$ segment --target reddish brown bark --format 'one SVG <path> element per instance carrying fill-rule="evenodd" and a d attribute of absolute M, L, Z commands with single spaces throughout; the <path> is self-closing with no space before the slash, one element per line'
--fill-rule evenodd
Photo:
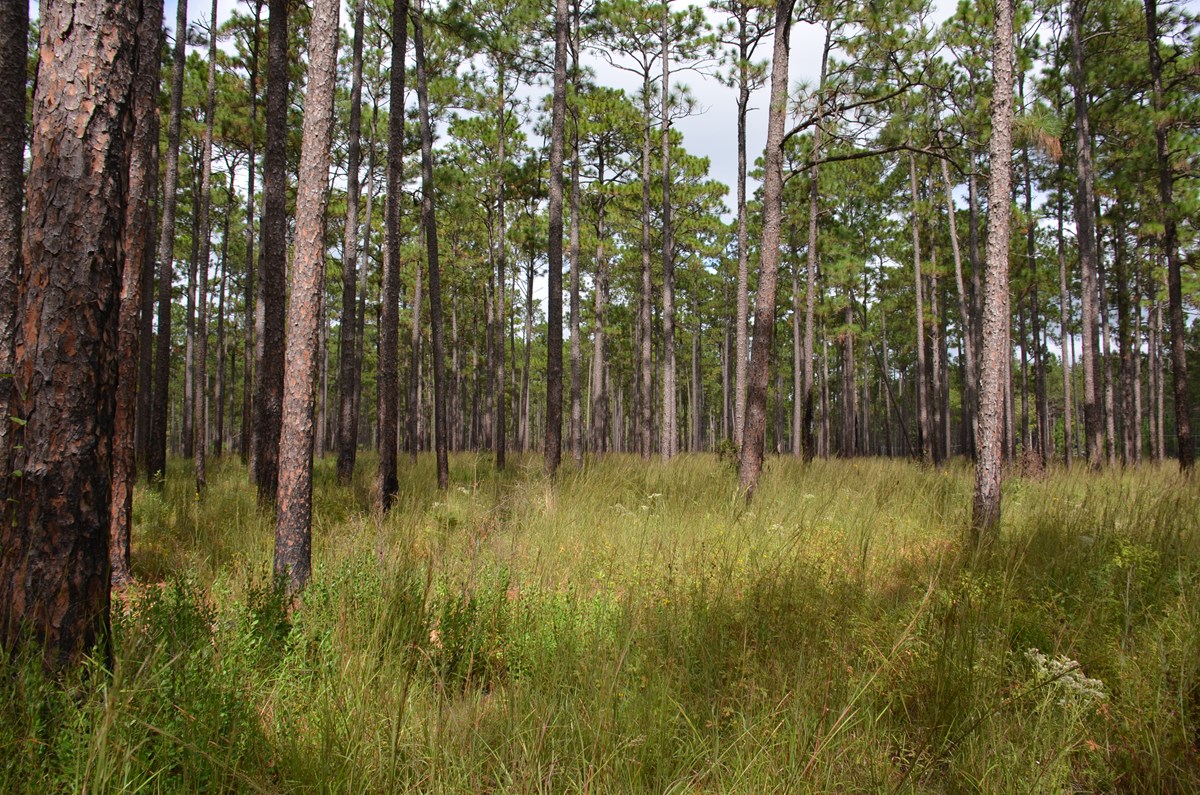
<path fill-rule="evenodd" d="M 27 32 L 29 27 L 29 6 L 25 0 L 1 0 L 0 5 L 0 505 L 4 504 L 8 482 L 8 459 L 11 437 L 16 427 L 8 421 L 16 338 L 18 327 L 18 297 L 22 270 L 21 255 L 21 224 L 25 129 Z"/>
<path fill-rule="evenodd" d="M 42 647 L 43 661 L 52 668 L 74 663 L 107 633 L 109 600 L 108 544 L 112 432 L 117 374 L 116 336 L 123 256 L 121 238 L 125 215 L 136 35 L 140 5 L 136 0 L 45 0 L 41 5 L 41 64 L 33 101 L 31 155 L 23 246 L 24 267 L 20 311 L 22 326 L 16 349 L 16 388 L 23 420 L 22 449 L 0 533 L 0 628 L 5 646 L 11 648 L 27 640 Z"/>
<path fill-rule="evenodd" d="M 297 197 L 296 232 L 287 323 L 287 339 L 279 459 L 279 482 L 274 557 L 274 574 L 285 581 L 291 594 L 306 586 L 311 572 L 311 517 L 314 432 L 313 415 L 316 381 L 316 369 L 325 268 L 325 217 L 329 194 L 329 165 L 336 80 L 339 0 L 315 0 L 309 38 L 309 63 Z"/>
<path fill-rule="evenodd" d="M 113 585 L 122 586 L 130 582 L 129 554 L 134 482 L 136 478 L 135 422 L 139 372 L 140 318 L 142 307 L 143 273 L 149 266 L 145 256 L 150 240 L 152 222 L 150 201 L 155 191 L 153 158 L 158 135 L 157 106 L 161 48 L 162 0 L 141 0 L 141 17 L 137 27 L 137 43 L 133 95 L 133 127 L 128 178 L 128 198 L 123 235 L 124 256 L 117 338 L 119 358 L 112 450 L 112 491 L 109 553 Z"/>

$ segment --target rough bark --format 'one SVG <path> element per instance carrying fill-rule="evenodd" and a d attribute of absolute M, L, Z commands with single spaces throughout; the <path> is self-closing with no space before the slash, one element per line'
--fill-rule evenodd
<path fill-rule="evenodd" d="M 403 182 L 402 174 L 404 127 L 404 67 L 407 33 L 408 0 L 395 0 L 391 20 L 392 42 L 389 89 L 392 111 L 389 116 L 386 180 L 387 193 L 385 225 L 385 254 L 382 269 L 382 305 L 380 317 L 380 345 L 378 378 L 379 414 L 379 480 L 382 510 L 389 510 L 398 491 L 397 456 L 399 375 L 398 371 L 400 270 L 400 200 Z"/>
<path fill-rule="evenodd" d="M 1004 359 L 1010 358 L 1008 334 L 1008 268 L 1013 112 L 1013 5 L 1011 0 L 1000 0 L 996 6 L 993 59 L 992 132 L 989 144 L 990 166 L 988 198 L 987 263 L 985 276 L 979 420 L 979 432 L 972 521 L 973 540 L 976 544 L 985 534 L 989 537 L 997 532 L 1000 519 L 1003 434 L 1002 412 Z"/>
<path fill-rule="evenodd" d="M 1074 86 L 1074 95 L 1077 181 L 1075 207 L 1076 233 L 1082 277 L 1081 321 L 1082 325 L 1082 357 L 1084 388 L 1084 424 L 1088 462 L 1094 469 L 1102 465 L 1102 421 L 1097 380 L 1099 376 L 1097 326 L 1096 320 L 1099 315 L 1098 294 L 1093 175 L 1090 126 L 1081 29 L 1084 0 L 1072 0 L 1069 4 L 1069 22 L 1072 51 L 1071 75 Z"/>
<path fill-rule="evenodd" d="M 337 69 L 339 0 L 314 0 L 312 20 L 308 38 L 309 58 L 298 185 L 295 242 L 287 320 L 287 335 L 279 458 L 279 477 L 273 571 L 293 595 L 306 585 L 311 572 L 311 521 L 314 432 L 313 417 L 316 382 L 316 370 L 325 270 L 325 217 L 329 194 L 329 166 Z"/>
<path fill-rule="evenodd" d="M 662 61 L 660 115 L 662 210 L 662 248 L 663 270 L 662 305 L 662 407 L 660 451 L 663 461 L 669 461 L 676 451 L 676 357 L 675 344 L 674 247 L 672 223 L 670 137 L 670 46 L 669 31 L 670 5 L 665 1 L 662 5 Z"/>
<path fill-rule="evenodd" d="M 4 646 L 10 649 L 29 641 L 50 669 L 73 664 L 99 640 L 105 640 L 108 625 L 111 447 L 118 365 L 117 328 L 122 276 L 122 244 L 131 135 L 136 32 L 142 6 L 135 0 L 43 1 L 41 5 L 39 76 L 34 92 L 19 315 L 22 325 L 15 351 L 15 385 L 23 426 L 14 436 L 14 473 L 0 533 L 0 630 Z"/>
<path fill-rule="evenodd" d="M 5 503 L 8 486 L 10 446 L 15 427 L 6 419 L 10 414 L 16 341 L 19 324 L 18 312 L 19 290 L 22 275 L 21 244 L 26 98 L 26 70 L 29 5 L 25 0 L 3 0 L 0 4 L 0 507 Z"/>
<path fill-rule="evenodd" d="M 555 39 L 550 154 L 548 268 L 547 392 L 544 461 L 546 474 L 555 476 L 561 460 L 562 406 L 562 271 L 563 249 L 563 165 L 564 159 L 569 12 L 567 0 L 556 0 L 554 21 Z M 649 368 L 643 347 L 643 369 Z M 643 245 L 643 260 L 648 256 L 648 245 Z M 648 426 L 644 430 L 649 449 Z M 648 232 L 643 232 L 643 240 L 645 244 Z M 648 262 L 642 265 L 648 274 Z"/>
<path fill-rule="evenodd" d="M 570 194 L 570 220 L 568 254 L 570 270 L 570 412 L 569 445 L 576 468 L 583 465 L 583 449 L 581 381 L 582 343 L 580 336 L 580 211 L 581 203 L 578 99 L 568 105 L 572 126 L 571 185 Z M 580 23 L 580 0 L 572 2 L 571 61 L 571 80 L 577 83 L 579 75 Z"/>
<path fill-rule="evenodd" d="M 770 354 L 774 335 L 776 289 L 782 220 L 783 158 L 784 129 L 787 109 L 790 30 L 794 0 L 777 0 L 775 7 L 775 39 L 773 45 L 770 98 L 763 189 L 763 221 L 758 290 L 756 294 L 753 345 L 748 373 L 746 414 L 743 426 L 743 442 L 740 453 L 739 486 L 747 500 L 751 499 L 762 469 L 765 443 L 766 404 Z"/>
<path fill-rule="evenodd" d="M 121 587 L 130 581 L 130 535 L 136 467 L 135 427 L 140 358 L 142 294 L 145 284 L 144 272 L 149 266 L 146 256 L 152 233 L 151 200 L 156 190 L 154 156 L 158 136 L 157 103 L 161 59 L 162 0 L 141 0 L 133 78 L 132 123 L 126 209 L 122 234 L 123 257 L 119 317 L 117 323 L 118 368 L 113 426 L 109 549 L 112 583 Z"/>
<path fill-rule="evenodd" d="M 354 395 L 356 380 L 356 341 L 357 271 L 359 229 L 358 210 L 360 192 L 359 173 L 361 162 L 361 111 L 365 1 L 356 3 L 353 29 L 347 183 L 347 206 L 343 244 L 342 277 L 342 311 L 339 332 L 339 346 L 337 476 L 340 483 L 348 484 L 353 473 L 357 449 L 356 426 L 354 419 Z"/>
<path fill-rule="evenodd" d="M 266 99 L 266 133 L 263 174 L 264 213 L 262 224 L 262 252 L 256 300 L 256 360 L 255 365 L 253 474 L 260 504 L 269 504 L 277 495 L 279 469 L 279 438 L 282 416 L 284 365 L 284 326 L 286 306 L 286 195 L 287 191 L 286 152 L 288 85 L 288 17 L 290 0 L 268 0 L 268 53 Z"/>

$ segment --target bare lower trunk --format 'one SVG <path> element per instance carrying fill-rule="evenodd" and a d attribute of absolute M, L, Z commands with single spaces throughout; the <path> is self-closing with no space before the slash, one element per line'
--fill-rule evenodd
<path fill-rule="evenodd" d="M 1181 470 L 1188 472 L 1193 468 L 1195 455 L 1191 431 L 1191 413 L 1187 369 L 1185 313 L 1183 309 L 1181 268 L 1177 248 L 1177 224 L 1173 188 L 1174 179 L 1168 139 L 1168 123 L 1162 77 L 1162 68 L 1158 33 L 1156 0 L 1145 0 L 1146 24 L 1154 108 L 1156 112 L 1155 141 L 1160 211 L 1163 217 L 1162 250 L 1167 263 L 1167 278 L 1173 387 L 1175 411 L 1177 454 Z"/>
<path fill-rule="evenodd" d="M 253 474 L 260 504 L 269 504 L 275 499 L 278 487 L 280 434 L 284 382 L 284 326 L 286 303 L 286 281 L 287 171 L 286 155 L 288 74 L 288 0 L 269 0 L 267 93 L 266 100 L 266 134 L 263 183 L 264 205 L 262 253 L 256 300 L 256 345 Z"/>
<path fill-rule="evenodd" d="M 174 272 L 173 268 L 176 220 L 179 152 L 181 134 L 182 102 L 185 55 L 185 36 L 187 17 L 186 0 L 177 3 L 176 38 L 172 61 L 172 77 L 168 129 L 168 141 L 163 186 L 163 209 L 159 232 L 159 255 L 158 315 L 156 349 L 154 398 L 148 466 L 151 481 L 161 486 L 165 479 L 168 421 L 171 341 L 171 297 Z"/>
<path fill-rule="evenodd" d="M 989 538 L 997 532 L 1000 519 L 1002 463 L 1002 371 L 1007 357 L 1011 362 L 1008 333 L 1008 265 L 1013 106 L 1013 6 L 1011 0 L 1001 0 L 996 7 L 993 62 L 992 133 L 989 145 L 990 165 L 988 204 L 987 268 L 985 282 L 979 423 L 979 432 L 971 534 L 975 543 L 985 536 Z"/>
<path fill-rule="evenodd" d="M 153 157 L 158 136 L 157 107 L 161 49 L 162 0 L 143 0 L 140 5 L 133 79 L 132 126 L 128 175 L 128 197 L 122 234 L 123 254 L 119 316 L 117 327 L 118 366 L 113 424 L 109 559 L 113 585 L 122 586 L 130 581 L 130 531 L 132 523 L 133 489 L 136 473 L 135 424 L 139 369 L 140 317 L 143 306 L 144 271 L 151 266 L 144 253 L 151 242 L 152 222 L 149 203 L 156 189 Z"/>
<path fill-rule="evenodd" d="M 127 179 L 133 122 L 136 30 L 142 11 L 137 0 L 91 0 L 84 2 L 42 1 L 39 33 L 42 58 L 34 92 L 20 306 L 21 332 L 16 343 L 14 389 L 22 425 L 13 435 L 14 469 L 23 473 L 11 486 L 0 527 L 0 632 L 6 650 L 28 643 L 50 669 L 72 665 L 108 634 L 111 452 L 119 353 L 116 347 L 122 271 L 122 229 L 126 219 Z"/>
<path fill-rule="evenodd" d="M 291 594 L 305 587 L 311 572 L 311 522 L 314 431 L 313 422 L 318 347 L 321 330 L 325 269 L 325 218 L 329 195 L 329 166 L 337 69 L 339 0 L 314 0 L 312 20 L 308 36 L 309 62 L 297 196 L 296 231 L 287 322 L 287 342 L 279 456 L 280 469 L 274 554 L 274 574 L 285 581 Z"/>
<path fill-rule="evenodd" d="M 556 0 L 554 21 L 555 39 L 550 156 L 548 268 L 547 396 L 544 461 L 546 473 L 551 476 L 555 475 L 561 460 L 562 368 L 562 323 L 563 169 L 565 134 L 568 32 L 569 20 L 567 0 Z M 649 252 L 644 246 L 643 260 Z"/>
<path fill-rule="evenodd" d="M 200 239 L 197 266 L 199 274 L 199 295 L 197 305 L 196 383 L 194 387 L 194 418 L 193 463 L 196 494 L 202 493 L 206 485 L 206 459 L 208 443 L 208 425 L 206 419 L 208 336 L 208 281 L 211 246 L 211 184 L 216 82 L 216 37 L 217 0 L 213 0 L 210 18 L 208 78 L 204 136 L 201 152 L 201 172 L 199 226 Z"/>
<path fill-rule="evenodd" d="M 775 36 L 773 51 L 764 180 L 762 241 L 760 249 L 760 276 L 756 298 L 753 346 L 748 376 L 747 405 L 739 467 L 739 487 L 749 501 L 757 485 L 763 463 L 765 440 L 766 405 L 770 353 L 774 336 L 776 288 L 782 219 L 783 159 L 784 128 L 787 109 L 790 24 L 795 0 L 777 0 L 775 8 Z"/>
<path fill-rule="evenodd" d="M 358 211 L 360 193 L 359 176 L 361 161 L 361 102 L 362 94 L 364 3 L 356 3 L 353 27 L 348 155 L 347 170 L 346 218 L 343 241 L 342 282 L 342 309 L 339 332 L 338 416 L 337 427 L 337 477 L 341 484 L 349 483 L 353 473 L 357 450 L 356 425 L 354 418 L 354 395 L 357 378 L 356 367 L 356 321 L 359 224 Z"/>
<path fill-rule="evenodd" d="M 394 112 L 389 114 L 388 155 L 386 173 L 387 194 L 385 228 L 385 253 L 382 269 L 382 304 L 379 335 L 380 345 L 378 378 L 379 416 L 379 482 L 381 506 L 384 511 L 390 509 L 398 490 L 397 457 L 399 374 L 398 370 L 399 324 L 398 310 L 400 290 L 400 199 L 402 191 L 402 150 L 404 134 L 404 114 Z M 408 0 L 396 0 L 393 6 L 391 24 L 390 98 L 397 109 L 403 104 L 408 7 Z"/>
<path fill-rule="evenodd" d="M 434 439 L 438 489 L 445 491 L 449 485 L 443 339 L 438 237 L 435 212 L 432 152 L 432 132 L 430 120 L 423 40 L 424 10 L 418 0 L 414 22 L 414 41 L 418 86 L 418 94 L 421 137 L 422 187 L 421 220 L 424 228 L 429 274 L 429 293 L 432 355 L 433 359 L 433 409 Z M 498 398 L 503 403 L 503 395 Z"/>
<path fill-rule="evenodd" d="M 1102 422 L 1097 380 L 1099 375 L 1096 319 L 1099 315 L 1097 273 L 1093 203 L 1094 197 L 1090 125 L 1084 68 L 1083 44 L 1081 31 L 1083 8 L 1082 0 L 1070 0 L 1070 34 L 1072 42 L 1072 78 L 1074 85 L 1074 96 L 1077 167 L 1077 189 L 1075 205 L 1076 228 L 1082 277 L 1082 357 L 1084 388 L 1084 420 L 1088 462 L 1094 469 L 1102 465 Z"/>

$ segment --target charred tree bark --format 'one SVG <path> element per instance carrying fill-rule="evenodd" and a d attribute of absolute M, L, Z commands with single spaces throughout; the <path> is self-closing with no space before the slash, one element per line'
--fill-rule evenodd
<path fill-rule="evenodd" d="M 379 474 L 381 505 L 384 511 L 390 509 L 398 490 L 397 455 L 399 375 L 398 371 L 399 323 L 398 311 L 400 288 L 400 244 L 399 233 L 404 131 L 404 67 L 407 32 L 408 0 L 395 0 L 391 20 L 392 42 L 389 90 L 392 111 L 389 115 L 388 150 L 386 173 L 387 193 L 385 227 L 385 254 L 382 269 L 382 307 L 380 317 L 380 347 L 378 377 L 379 403 Z"/>
<path fill-rule="evenodd" d="M 40 37 L 42 61 L 34 94 L 19 316 L 23 324 L 15 352 L 15 385 L 23 426 L 12 440 L 21 477 L 13 478 L 0 532 L 0 633 L 8 650 L 29 641 L 50 669 L 75 664 L 96 642 L 105 640 L 108 626 L 112 440 L 118 365 L 117 334 L 122 275 L 122 232 L 125 222 L 140 3 L 135 0 L 42 1 Z"/>
<path fill-rule="evenodd" d="M 4 505 L 7 497 L 12 436 L 16 429 L 7 419 L 16 407 L 11 407 L 16 342 L 20 321 L 18 316 L 19 292 L 22 277 L 21 226 L 22 220 L 26 98 L 26 70 L 29 5 L 25 0 L 3 0 L 0 4 L 0 141 L 0 506 Z"/>
<path fill-rule="evenodd" d="M 279 437 L 282 418 L 284 367 L 284 326 L 286 306 L 286 213 L 287 209 L 286 138 L 288 91 L 288 17 L 290 0 L 269 0 L 266 129 L 263 176 L 264 205 L 262 251 L 256 306 L 257 327 L 253 432 L 254 436 L 253 473 L 260 504 L 269 504 L 277 495 L 279 468 Z"/>
<path fill-rule="evenodd" d="M 562 405 L 562 347 L 563 163 L 564 159 L 569 12 L 567 0 L 556 0 L 554 21 L 555 41 L 550 155 L 548 267 L 547 393 L 544 460 L 547 474 L 554 477 L 561 461 Z M 648 229 L 643 234 L 643 288 L 648 277 Z M 648 370 L 647 346 L 643 343 L 643 369 Z M 649 447 L 649 423 L 644 428 L 647 456 Z M 644 411 L 643 419 L 648 421 L 648 413 Z M 649 382 L 647 371 L 644 388 Z M 648 156 L 643 169 L 648 168 Z M 648 301 L 648 294 L 642 300 Z"/>
<path fill-rule="evenodd" d="M 127 198 L 122 236 L 123 257 L 117 338 L 118 366 L 113 424 L 109 557 L 112 585 L 125 586 L 130 580 L 130 535 L 136 467 L 135 429 L 140 357 L 140 317 L 143 306 L 142 291 L 145 286 L 144 272 L 149 266 L 146 255 L 152 234 L 151 199 L 156 191 L 154 157 L 158 135 L 157 102 L 161 61 L 162 0 L 141 0 L 134 65 L 132 96 L 132 133 L 129 154 Z"/>
<path fill-rule="evenodd" d="M 252 462 L 254 364 L 257 348 L 256 320 L 255 251 L 255 215 L 256 211 L 255 184 L 257 171 L 256 150 L 257 139 L 258 77 L 259 39 L 262 0 L 253 0 L 254 19 L 249 61 L 248 90 L 250 101 L 250 125 L 246 211 L 246 254 L 244 296 L 244 314 L 245 342 L 243 356 L 242 424 L 239 445 L 240 456 L 253 473 L 255 468 Z"/>

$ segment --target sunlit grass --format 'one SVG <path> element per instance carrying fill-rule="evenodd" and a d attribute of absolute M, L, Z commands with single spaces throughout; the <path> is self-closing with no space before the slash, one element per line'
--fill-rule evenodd
<path fill-rule="evenodd" d="M 431 456 L 403 466 L 396 509 L 381 517 L 373 501 L 374 460 L 363 458 L 351 487 L 337 486 L 332 458 L 317 463 L 314 517 L 314 580 L 290 614 L 269 581 L 273 528 L 236 460 L 214 463 L 206 493 L 197 499 L 185 463 L 173 461 L 164 490 L 138 489 L 132 566 L 140 584 L 114 618 L 116 668 L 110 678 L 95 666 L 69 683 L 49 683 L 35 666 L 17 664 L 0 682 L 0 791 L 444 791 L 467 792 L 1196 791 L 1200 786 L 1200 489 L 1167 467 L 1098 474 L 1052 469 L 1042 480 L 1007 479 L 1001 537 L 982 554 L 968 557 L 961 548 L 970 507 L 971 469 L 960 461 L 938 471 L 902 461 L 862 460 L 803 463 L 773 458 L 752 506 L 737 499 L 731 466 L 711 456 L 683 456 L 667 466 L 614 455 L 546 481 L 539 457 L 517 457 L 499 474 L 486 454 L 453 456 L 450 491 L 437 493 Z M 1029 650 L 1070 661 L 1067 675 L 1048 674 Z M 1104 697 L 1069 689 L 1078 674 L 1102 681 Z"/>

